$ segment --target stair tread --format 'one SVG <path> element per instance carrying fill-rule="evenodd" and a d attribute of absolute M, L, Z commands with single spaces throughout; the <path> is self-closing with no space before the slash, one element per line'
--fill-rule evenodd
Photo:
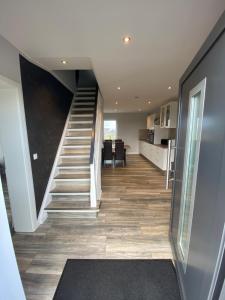
<path fill-rule="evenodd" d="M 89 162 L 84 162 L 86 163 L 80 162 L 82 163 L 76 162 L 77 163 L 72 162 L 74 163 L 68 162 L 64 162 L 57 165 L 60 167 L 64 167 L 62 166 L 69 167 L 67 166 L 72 167 L 74 166 L 75 167 L 79 166 L 82 167 L 84 166 L 85 167 L 90 165 Z"/>
<path fill-rule="evenodd" d="M 83 186 L 79 184 L 80 185 L 75 184 L 77 185 L 71 185 L 57 186 L 50 191 L 50 193 L 60 193 L 58 194 L 63 193 L 86 193 L 90 192 L 90 186 L 89 184 L 83 185 Z"/>
<path fill-rule="evenodd" d="M 66 173 L 68 174 L 59 174 L 55 176 L 55 179 L 90 179 L 90 174 L 76 174 L 72 173 L 70 174 Z"/>
<path fill-rule="evenodd" d="M 90 148 L 76 148 L 78 149 L 74 148 L 75 149 L 71 148 L 73 149 L 64 149 L 61 153 L 61 155 L 65 156 L 68 155 L 68 156 L 70 155 L 79 156 L 86 155 L 90 155 Z"/>
<path fill-rule="evenodd" d="M 82 158 L 87 158 L 89 157 L 89 153 L 87 151 L 86 153 L 82 152 L 79 153 L 75 152 L 77 153 L 73 153 L 69 152 L 71 153 L 61 153 L 60 156 L 61 158 L 66 157 L 64 158 L 68 157 L 79 158 L 77 159 Z"/>

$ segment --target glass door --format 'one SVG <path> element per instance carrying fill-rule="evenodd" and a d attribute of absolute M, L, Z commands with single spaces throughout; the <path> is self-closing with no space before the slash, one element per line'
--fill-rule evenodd
<path fill-rule="evenodd" d="M 187 128 L 185 145 L 184 164 L 182 185 L 181 202 L 179 221 L 178 234 L 178 248 L 181 259 L 183 263 L 184 271 L 186 272 L 191 232 L 193 214 L 195 197 L 196 184 L 197 180 L 198 164 L 201 140 L 202 123 L 203 117 L 205 94 L 206 79 L 204 79 L 190 92 L 189 99 L 189 106 L 187 122 Z"/>

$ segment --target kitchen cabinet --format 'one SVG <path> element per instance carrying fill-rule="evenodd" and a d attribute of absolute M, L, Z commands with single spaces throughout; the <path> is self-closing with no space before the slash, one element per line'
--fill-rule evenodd
<path fill-rule="evenodd" d="M 166 171 L 167 165 L 167 158 L 168 148 L 166 148 L 152 144 L 149 143 L 144 141 L 140 141 L 139 144 L 139 149 L 140 153 L 159 168 L 164 171 Z"/>
<path fill-rule="evenodd" d="M 156 114 L 150 114 L 152 115 L 148 115 L 147 118 L 147 129 L 154 129 L 155 120 Z"/>
<path fill-rule="evenodd" d="M 177 102 L 175 101 L 173 101 L 165 105 L 161 106 L 160 111 L 160 127 L 163 128 L 176 128 L 177 124 Z"/>

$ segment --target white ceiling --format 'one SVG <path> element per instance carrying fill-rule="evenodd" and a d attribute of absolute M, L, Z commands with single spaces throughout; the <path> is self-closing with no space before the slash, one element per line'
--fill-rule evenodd
<path fill-rule="evenodd" d="M 179 79 L 225 8 L 225 0 L 117 0 L 29 0 L 0 0 L 0 33 L 21 51 L 44 66 L 50 69 L 59 69 L 61 58 L 67 59 L 68 63 L 64 69 L 88 68 L 92 65 L 105 100 L 105 110 L 109 112 L 118 107 L 118 112 L 131 112 L 140 109 L 144 111 L 153 110 L 163 102 L 177 96 Z M 123 36 L 129 34 L 132 38 L 132 43 L 128 46 L 124 46 L 121 41 Z M 121 86 L 121 91 L 116 90 L 116 86 Z M 170 84 L 173 90 L 167 89 Z M 115 106 L 115 98 L 119 103 Z M 146 103 L 150 98 L 151 104 Z M 139 99 L 135 100 L 136 95 Z"/>

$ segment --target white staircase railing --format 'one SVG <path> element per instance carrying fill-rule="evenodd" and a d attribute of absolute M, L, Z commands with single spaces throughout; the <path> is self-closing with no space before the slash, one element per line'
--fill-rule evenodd
<path fill-rule="evenodd" d="M 90 159 L 90 201 L 91 207 L 96 207 L 97 205 L 97 201 L 99 201 L 101 197 L 101 168 L 102 152 L 103 130 L 103 99 L 99 90 L 98 89 L 98 93 L 96 101 L 95 122 L 94 127 L 93 125 L 92 143 Z"/>

